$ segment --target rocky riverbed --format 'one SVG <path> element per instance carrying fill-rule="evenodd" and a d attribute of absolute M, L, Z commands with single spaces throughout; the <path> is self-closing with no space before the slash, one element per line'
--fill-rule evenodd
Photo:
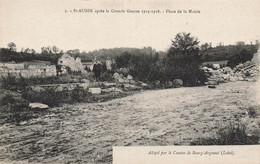
<path fill-rule="evenodd" d="M 227 125 L 230 122 L 245 122 L 248 126 L 248 134 L 251 129 L 260 129 L 260 123 L 259 114 L 255 117 L 250 117 L 247 111 L 249 107 L 254 107 L 258 110 L 259 108 L 255 94 L 256 92 L 256 82 L 240 81 L 235 82 L 219 84 L 215 89 L 211 89 L 206 86 L 144 91 L 134 95 L 102 103 L 82 103 L 71 105 L 66 103 L 61 107 L 53 108 L 46 110 L 47 114 L 31 120 L 21 122 L 19 125 L 9 124 L 5 124 L 0 127 L 0 161 L 10 163 L 22 162 L 27 163 L 92 163 L 97 162 L 112 163 L 112 146 L 132 146 L 136 145 L 140 146 L 181 145 L 187 145 L 193 140 L 200 137 L 212 137 L 220 127 Z"/>

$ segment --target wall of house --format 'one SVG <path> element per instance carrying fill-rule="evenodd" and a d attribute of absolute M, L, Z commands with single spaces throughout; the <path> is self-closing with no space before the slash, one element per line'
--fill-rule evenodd
<path fill-rule="evenodd" d="M 80 58 L 76 58 L 76 61 L 74 58 L 67 54 L 65 54 L 58 60 L 58 64 L 63 66 L 67 66 L 71 68 L 70 69 L 73 71 L 80 71 L 84 73 L 85 71 L 84 67 L 81 62 L 81 59 Z"/>
<path fill-rule="evenodd" d="M 1 76 L 6 76 L 9 74 L 16 76 L 29 77 L 33 77 L 37 76 L 39 77 L 52 76 L 56 76 L 56 66 L 54 65 L 29 65 L 27 70 L 24 67 L 24 63 L 14 64 L 5 63 L 1 63 L 0 66 L 0 72 Z"/>

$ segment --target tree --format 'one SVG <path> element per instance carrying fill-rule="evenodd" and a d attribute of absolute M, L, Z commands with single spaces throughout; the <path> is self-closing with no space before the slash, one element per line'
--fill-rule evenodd
<path fill-rule="evenodd" d="M 204 51 L 208 49 L 211 49 L 212 47 L 211 48 L 212 44 L 213 43 L 204 43 L 206 44 L 202 44 L 200 48 L 203 52 Z"/>
<path fill-rule="evenodd" d="M 31 53 L 34 54 L 37 52 L 33 49 L 31 49 Z"/>
<path fill-rule="evenodd" d="M 251 59 L 252 59 L 255 52 L 256 51 L 251 51 L 245 48 L 244 48 L 240 50 L 237 54 L 233 55 L 231 59 L 228 61 L 227 66 L 231 66 L 229 67 L 233 68 L 237 65 L 241 63 L 243 63 L 247 61 L 251 61 Z"/>
<path fill-rule="evenodd" d="M 184 33 L 178 33 L 175 38 L 176 39 L 172 40 L 172 45 L 170 49 L 168 54 L 173 55 L 181 56 L 185 56 L 189 55 L 198 54 L 199 52 L 199 42 L 197 38 L 193 37 L 191 37 L 191 35 L 192 34 L 183 32 Z"/>
<path fill-rule="evenodd" d="M 52 47 L 52 53 L 53 51 L 56 55 L 59 51 L 59 48 L 55 46 Z"/>
<path fill-rule="evenodd" d="M 78 49 L 72 49 L 74 50 L 69 50 L 65 52 L 69 54 L 76 59 L 78 57 L 80 57 L 80 50 Z"/>
<path fill-rule="evenodd" d="M 42 47 L 41 50 L 42 52 L 41 53 L 46 55 L 51 54 L 52 54 L 52 51 L 50 47 Z"/>
<path fill-rule="evenodd" d="M 185 85 L 188 86 L 202 85 L 203 83 L 206 79 L 205 72 L 200 69 L 201 59 L 199 55 L 199 42 L 197 38 L 192 36 L 188 33 L 182 32 L 184 33 L 178 33 L 172 41 L 172 45 L 168 51 L 167 55 L 164 60 L 166 75 L 169 81 L 173 81 L 175 79 L 182 79 Z"/>
<path fill-rule="evenodd" d="M 8 48 L 12 51 L 16 51 L 16 44 L 12 42 L 11 42 L 9 43 L 8 44 Z"/>

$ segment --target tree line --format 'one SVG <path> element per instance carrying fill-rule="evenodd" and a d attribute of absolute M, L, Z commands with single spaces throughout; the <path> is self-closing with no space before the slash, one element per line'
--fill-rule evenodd
<path fill-rule="evenodd" d="M 185 86 L 192 86 L 203 85 L 206 80 L 206 75 L 200 68 L 202 62 L 209 61 L 213 61 L 228 60 L 228 66 L 232 67 L 252 59 L 254 53 L 256 53 L 258 48 L 258 44 L 253 45 L 253 44 L 248 45 L 243 42 L 239 42 L 235 45 L 224 46 L 222 43 L 215 47 L 214 47 L 209 43 L 205 43 L 200 46 L 198 38 L 193 36 L 189 33 L 182 32 L 177 34 L 172 41 L 171 46 L 167 52 L 158 52 L 151 47 L 145 47 L 141 49 L 135 48 L 124 48 L 102 49 L 88 52 L 81 52 L 77 49 L 65 51 L 74 58 L 81 57 L 82 61 L 92 61 L 95 57 L 102 61 L 108 58 L 114 59 L 116 64 L 114 68 L 116 69 L 123 68 L 127 68 L 129 72 L 135 79 L 148 82 L 154 82 L 159 81 L 163 83 L 171 82 L 175 79 L 182 79 Z M 17 52 L 15 43 L 9 43 L 7 48 L 0 49 L 0 60 L 6 62 L 10 61 L 19 62 L 34 60 L 43 60 L 51 61 L 51 63 L 56 64 L 58 60 L 64 53 L 62 50 L 55 46 L 43 47 L 41 49 L 41 53 L 36 53 L 35 50 L 27 48 Z"/>

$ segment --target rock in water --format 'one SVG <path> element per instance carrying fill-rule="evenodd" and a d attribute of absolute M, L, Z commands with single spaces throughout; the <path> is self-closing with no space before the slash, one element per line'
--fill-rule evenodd
<path fill-rule="evenodd" d="M 40 109 L 45 109 L 49 108 L 49 106 L 45 104 L 39 103 L 31 103 L 30 102 L 29 107 L 33 109 L 39 108 Z"/>

